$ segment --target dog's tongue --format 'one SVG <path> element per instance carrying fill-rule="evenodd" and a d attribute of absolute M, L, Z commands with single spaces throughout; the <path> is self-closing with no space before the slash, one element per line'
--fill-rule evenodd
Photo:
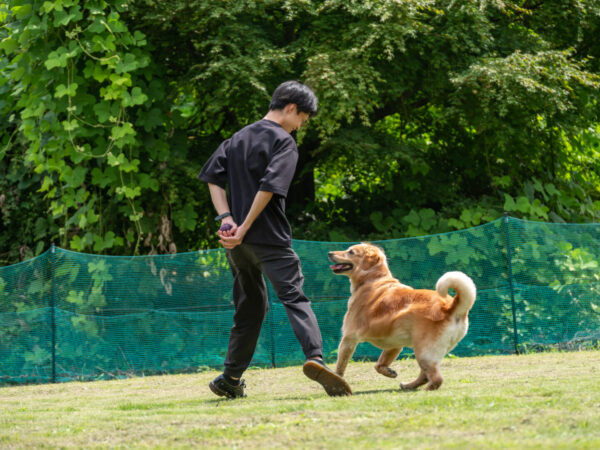
<path fill-rule="evenodd" d="M 334 264 L 336 265 L 332 265 L 329 267 L 333 270 L 337 270 L 342 269 L 344 268 L 344 264 Z"/>

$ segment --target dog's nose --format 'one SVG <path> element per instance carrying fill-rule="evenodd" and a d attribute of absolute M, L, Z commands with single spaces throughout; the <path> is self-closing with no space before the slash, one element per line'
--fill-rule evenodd
<path fill-rule="evenodd" d="M 328 256 L 332 257 L 330 256 L 332 256 L 334 252 L 333 251 L 329 251 L 331 252 L 328 252 Z"/>

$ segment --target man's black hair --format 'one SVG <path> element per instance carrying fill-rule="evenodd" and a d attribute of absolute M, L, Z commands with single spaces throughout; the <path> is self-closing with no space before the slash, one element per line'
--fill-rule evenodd
<path fill-rule="evenodd" d="M 289 104 L 296 104 L 298 113 L 303 112 L 313 116 L 317 113 L 318 99 L 312 90 L 307 86 L 297 81 L 286 81 L 278 86 L 273 93 L 269 108 L 271 110 L 280 110 Z"/>

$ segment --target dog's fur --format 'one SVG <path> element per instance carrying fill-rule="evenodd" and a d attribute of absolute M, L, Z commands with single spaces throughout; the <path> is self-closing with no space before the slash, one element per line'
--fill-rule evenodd
<path fill-rule="evenodd" d="M 376 371 L 387 377 L 395 378 L 398 374 L 389 367 L 404 347 L 412 347 L 421 372 L 414 381 L 399 385 L 404 389 L 415 389 L 428 382 L 426 390 L 438 389 L 443 381 L 439 368 L 441 360 L 466 334 L 468 327 L 468 313 L 475 301 L 476 288 L 472 280 L 462 272 L 448 272 L 438 280 L 435 290 L 414 289 L 401 283 L 391 275 L 383 249 L 370 244 L 363 243 L 352 246 L 345 251 L 329 252 L 329 259 L 335 264 L 330 267 L 335 273 L 349 276 L 351 284 L 351 295 L 342 328 L 342 339 L 339 346 L 336 372 L 342 377 L 358 343 L 366 341 L 383 350 L 375 367 Z M 447 294 L 451 287 L 457 294 L 454 298 Z"/>

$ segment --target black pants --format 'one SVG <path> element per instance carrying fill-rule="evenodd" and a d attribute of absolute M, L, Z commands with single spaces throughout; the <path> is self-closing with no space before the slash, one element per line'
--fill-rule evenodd
<path fill-rule="evenodd" d="M 263 274 L 268 278 L 285 309 L 294 332 L 307 358 L 322 357 L 322 340 L 320 330 L 309 300 L 304 294 L 302 288 L 304 278 L 301 269 L 299 258 L 291 248 L 248 244 L 242 244 L 226 252 L 234 278 L 233 294 L 235 307 L 234 324 L 231 330 L 227 356 L 225 362 L 225 374 L 238 378 L 248 367 L 255 351 L 261 328 L 269 307 L 267 289 Z"/>

